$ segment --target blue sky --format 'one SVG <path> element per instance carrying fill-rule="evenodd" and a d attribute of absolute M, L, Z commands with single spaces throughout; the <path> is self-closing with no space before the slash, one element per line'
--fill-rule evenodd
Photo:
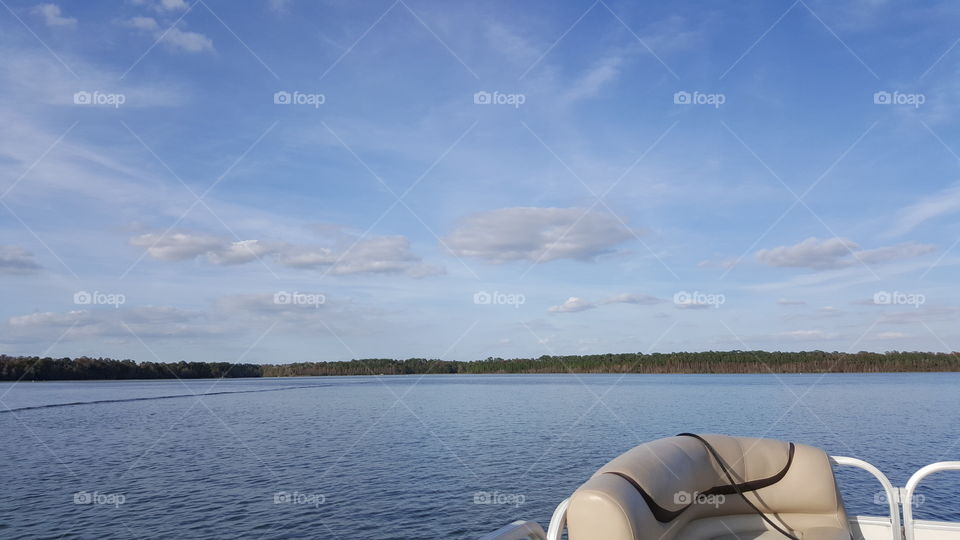
<path fill-rule="evenodd" d="M 358 2 L 145 0 L 43 3 L 5 0 L 0 16 L 0 346 L 5 354 L 88 355 L 138 359 L 276 362 L 415 356 L 460 359 L 631 351 L 724 350 L 956 350 L 960 297 L 954 285 L 960 253 L 957 110 L 960 106 L 959 6 L 948 2 L 905 5 L 884 0 L 708 3 L 540 2 L 441 3 L 412 0 Z"/>

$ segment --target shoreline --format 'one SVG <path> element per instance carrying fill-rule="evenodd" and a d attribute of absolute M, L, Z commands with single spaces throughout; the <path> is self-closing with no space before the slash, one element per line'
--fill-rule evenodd
<path fill-rule="evenodd" d="M 594 355 L 542 356 L 535 358 L 490 358 L 472 361 L 457 361 L 421 358 L 395 359 L 376 358 L 345 361 L 262 364 L 218 362 L 140 362 L 91 357 L 63 358 L 0 355 L 0 381 L 27 381 L 249 379 L 261 378 L 418 375 L 527 375 L 598 374 L 613 375 L 634 374 L 695 375 L 728 374 L 758 374 L 891 373 L 941 373 L 960 372 L 960 353 L 902 352 L 870 353 L 866 352 L 850 353 L 817 351 L 795 352 L 743 351 L 708 351 L 693 353 L 615 353 Z"/>

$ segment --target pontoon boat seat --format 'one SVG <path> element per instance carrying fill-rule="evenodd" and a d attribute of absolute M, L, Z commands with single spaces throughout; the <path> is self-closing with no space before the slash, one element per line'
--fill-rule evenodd
<path fill-rule="evenodd" d="M 729 480 L 702 442 L 693 437 L 679 436 L 653 441 L 633 448 L 601 468 L 572 495 L 567 512 L 568 535 L 570 540 L 783 540 L 784 536 L 764 521 L 730 486 Z M 743 494 L 772 521 L 802 540 L 851 540 L 846 514 L 827 454 L 815 447 L 769 439 L 742 438 L 719 435 L 701 435 L 717 450 Z"/>

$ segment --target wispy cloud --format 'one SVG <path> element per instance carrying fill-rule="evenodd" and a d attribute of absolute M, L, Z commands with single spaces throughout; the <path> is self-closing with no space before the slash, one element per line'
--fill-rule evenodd
<path fill-rule="evenodd" d="M 920 256 L 935 251 L 936 247 L 928 244 L 909 243 L 864 250 L 857 244 L 849 239 L 837 237 L 822 239 L 810 237 L 794 245 L 759 250 L 755 255 L 758 261 L 769 266 L 778 267 L 808 268 L 817 270 L 836 269 L 861 263 L 883 263 Z"/>
<path fill-rule="evenodd" d="M 516 207 L 481 212 L 468 217 L 443 240 L 459 256 L 480 258 L 492 263 L 502 263 L 514 261 L 548 262 L 560 259 L 570 259 L 590 261 L 603 254 L 612 252 L 619 245 L 633 236 L 615 217 L 581 208 L 558 208 Z"/>
<path fill-rule="evenodd" d="M 34 12 L 43 17 L 45 24 L 49 27 L 71 27 L 76 26 L 77 22 L 76 18 L 64 16 L 60 7 L 56 4 L 48 3 L 39 5 L 34 8 Z"/>
<path fill-rule="evenodd" d="M 158 21 L 152 17 L 136 16 L 121 22 L 125 26 L 138 30 L 151 36 L 165 45 L 170 50 L 189 53 L 213 52 L 214 48 L 212 39 L 201 33 L 183 30 L 176 25 L 164 30 Z"/>
<path fill-rule="evenodd" d="M 908 233 L 927 222 L 941 217 L 951 215 L 960 212 L 960 183 L 956 183 L 930 195 L 926 196 L 914 203 L 907 206 L 898 212 L 888 234 L 898 236 Z"/>
<path fill-rule="evenodd" d="M 597 308 L 604 305 L 617 304 L 652 305 L 665 302 L 665 300 L 652 296 L 640 294 L 625 293 L 612 296 L 596 302 L 589 301 L 582 298 L 575 297 L 571 297 L 561 304 L 555 306 L 551 306 L 547 311 L 551 313 L 567 313 L 578 312 Z"/>
<path fill-rule="evenodd" d="M 33 254 L 25 249 L 16 246 L 0 245 L 0 274 L 16 275 L 31 274 L 39 272 L 42 268 L 35 260 Z"/>

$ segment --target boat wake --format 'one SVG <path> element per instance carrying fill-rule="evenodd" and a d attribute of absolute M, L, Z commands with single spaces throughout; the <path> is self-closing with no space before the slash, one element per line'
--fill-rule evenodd
<path fill-rule="evenodd" d="M 159 400 L 186 398 L 195 397 L 199 398 L 220 395 L 284 391 L 288 390 L 312 388 L 332 386 L 328 384 L 313 384 L 315 385 L 294 386 L 266 389 L 225 391 L 185 394 L 129 398 L 57 403 L 12 408 L 8 407 L 4 410 L 0 410 L 0 414 L 42 409 L 113 403 L 133 402 Z"/>

